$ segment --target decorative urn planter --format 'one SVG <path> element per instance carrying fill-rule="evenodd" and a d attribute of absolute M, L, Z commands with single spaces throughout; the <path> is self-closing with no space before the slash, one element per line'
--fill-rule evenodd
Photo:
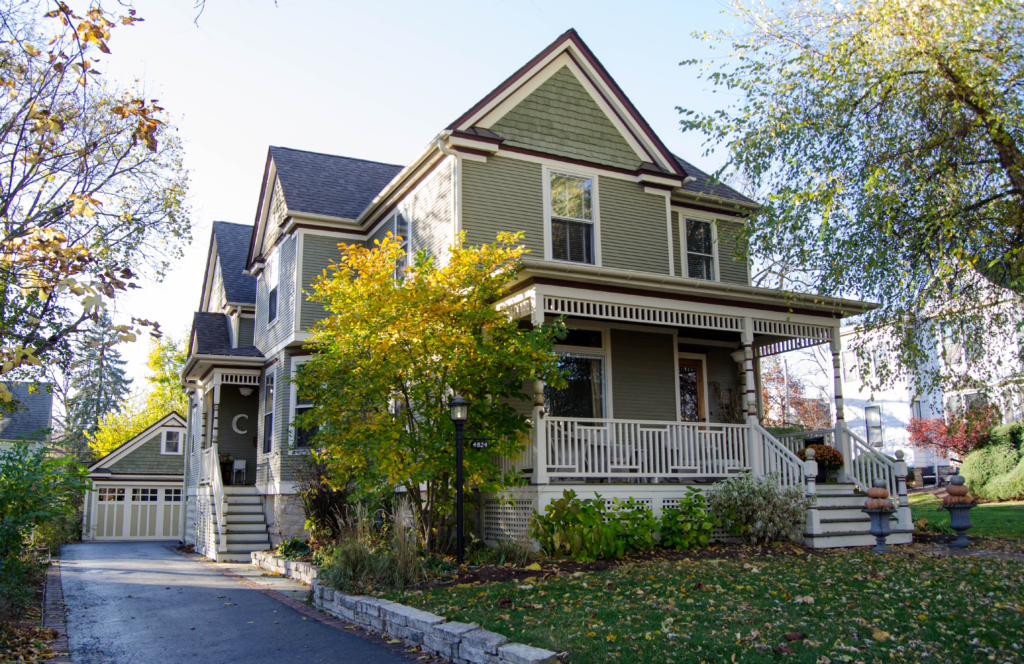
<path fill-rule="evenodd" d="M 943 497 L 941 509 L 949 510 L 951 521 L 951 526 L 957 533 L 957 539 L 948 546 L 952 548 L 965 548 L 970 545 L 965 532 L 972 527 L 970 521 L 969 510 L 975 506 L 972 497 L 968 495 L 969 490 L 965 483 L 965 477 L 958 475 L 951 476 L 950 484 L 947 488 L 947 495 Z"/>
<path fill-rule="evenodd" d="M 887 537 L 891 533 L 890 516 L 895 510 L 893 503 L 889 496 L 885 481 L 881 479 L 875 479 L 872 487 L 868 491 L 868 497 L 865 503 L 865 507 L 862 511 L 868 514 L 871 519 L 870 534 L 876 537 L 876 545 L 870 552 L 877 553 L 883 553 L 892 551 L 884 545 Z"/>

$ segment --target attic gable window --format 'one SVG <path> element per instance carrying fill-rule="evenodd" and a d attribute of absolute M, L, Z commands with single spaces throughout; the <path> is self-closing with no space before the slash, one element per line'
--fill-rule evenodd
<path fill-rule="evenodd" d="M 277 257 L 271 254 L 266 263 L 264 273 L 267 284 L 268 294 L 268 325 L 277 320 L 278 300 L 278 272 Z"/>
<path fill-rule="evenodd" d="M 713 233 L 712 223 L 705 221 L 686 219 L 686 237 L 687 277 L 695 279 L 715 281 L 715 267 Z"/>
<path fill-rule="evenodd" d="M 592 178 L 551 171 L 549 175 L 550 195 L 550 217 L 551 259 L 556 260 L 588 264 L 595 264 L 595 229 L 593 183 Z"/>

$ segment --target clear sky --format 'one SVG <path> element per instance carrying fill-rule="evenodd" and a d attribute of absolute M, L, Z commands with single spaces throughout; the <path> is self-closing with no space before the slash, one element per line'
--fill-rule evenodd
<path fill-rule="evenodd" d="M 186 333 L 198 303 L 212 220 L 252 224 L 269 144 L 406 165 L 443 128 L 570 27 L 576 29 L 670 149 L 707 170 L 721 165 L 721 155 L 703 156 L 702 137 L 679 132 L 677 106 L 708 110 L 736 101 L 697 79 L 697 67 L 679 67 L 680 60 L 714 54 L 691 34 L 731 27 L 735 19 L 722 13 L 726 5 L 717 1 L 637 2 L 514 0 L 368 2 L 293 0 L 208 0 L 196 27 L 192 0 L 135 0 L 135 6 L 146 22 L 115 30 L 104 69 L 115 82 L 144 81 L 150 98 L 158 98 L 175 120 L 185 144 L 195 241 L 163 283 L 150 283 L 119 302 L 117 316 L 122 321 L 129 315 L 160 321 L 164 330 L 178 336 Z M 134 379 L 143 378 L 147 341 L 122 347 Z"/>

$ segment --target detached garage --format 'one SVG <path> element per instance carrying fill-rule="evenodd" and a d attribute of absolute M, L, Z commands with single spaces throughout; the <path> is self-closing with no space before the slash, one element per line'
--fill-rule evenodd
<path fill-rule="evenodd" d="M 83 519 L 83 541 L 181 539 L 182 522 L 185 429 L 185 419 L 173 411 L 150 427 L 89 467 L 92 488 L 86 492 Z"/>

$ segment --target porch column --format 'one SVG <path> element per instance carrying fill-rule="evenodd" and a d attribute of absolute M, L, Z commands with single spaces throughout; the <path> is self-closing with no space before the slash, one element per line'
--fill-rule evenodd
<path fill-rule="evenodd" d="M 745 418 L 748 412 L 747 408 L 746 385 L 745 356 L 745 350 L 736 350 L 730 356 L 737 365 L 739 376 L 740 385 L 743 386 L 740 390 L 737 398 L 744 417 Z"/>
<path fill-rule="evenodd" d="M 532 422 L 533 426 L 534 454 L 534 484 L 549 484 L 547 465 L 547 445 L 546 426 L 544 420 L 544 381 L 533 381 L 534 389 L 533 412 Z"/>
<path fill-rule="evenodd" d="M 843 467 L 839 471 L 839 482 L 846 482 L 848 477 L 852 477 L 853 470 L 852 447 L 851 441 L 845 431 L 846 425 L 845 421 L 842 388 L 841 347 L 840 327 L 833 327 L 830 342 L 833 364 L 834 386 L 834 394 L 836 413 L 835 441 L 844 461 Z"/>
<path fill-rule="evenodd" d="M 212 420 L 211 433 L 211 446 L 218 442 L 219 410 L 220 384 L 219 377 L 217 377 L 213 392 Z"/>
<path fill-rule="evenodd" d="M 750 461 L 754 475 L 759 476 L 764 474 L 763 458 L 761 446 L 758 442 L 761 438 L 755 435 L 754 425 L 759 424 L 757 415 L 756 394 L 756 383 L 754 371 L 753 343 L 754 333 L 753 318 L 745 317 L 741 339 L 743 344 L 746 396 L 746 417 L 748 428 L 748 437 L 750 453 Z"/>

